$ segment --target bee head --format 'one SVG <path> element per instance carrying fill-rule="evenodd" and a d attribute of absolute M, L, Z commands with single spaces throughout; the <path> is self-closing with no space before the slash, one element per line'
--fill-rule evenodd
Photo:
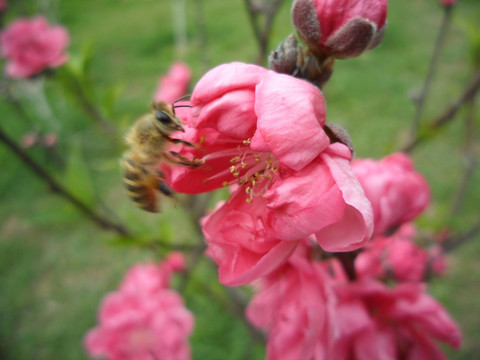
<path fill-rule="evenodd" d="M 160 129 L 161 129 L 165 132 L 169 133 L 177 131 L 184 131 L 180 120 L 168 107 L 163 109 L 155 106 L 154 111 L 154 115 L 158 125 Z"/>

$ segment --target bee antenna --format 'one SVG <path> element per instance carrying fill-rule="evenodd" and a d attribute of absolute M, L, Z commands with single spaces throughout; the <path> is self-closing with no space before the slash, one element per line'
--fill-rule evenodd
<path fill-rule="evenodd" d="M 191 97 L 191 94 L 186 94 L 188 95 L 185 95 L 177 99 L 172 103 L 172 107 L 176 107 L 174 106 L 175 104 L 176 103 L 187 98 Z"/>
<path fill-rule="evenodd" d="M 193 107 L 190 105 L 175 105 L 176 103 L 192 96 L 191 95 L 190 93 L 179 98 L 172 102 L 172 109 L 175 114 L 175 108 L 184 107 Z"/>

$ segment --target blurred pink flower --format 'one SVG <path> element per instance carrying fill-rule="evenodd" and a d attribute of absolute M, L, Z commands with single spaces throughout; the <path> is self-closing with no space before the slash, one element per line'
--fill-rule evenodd
<path fill-rule="evenodd" d="M 273 265 L 269 251 L 281 252 L 283 258 L 294 248 L 295 244 L 281 244 L 282 241 L 298 241 L 312 234 L 323 248 L 329 251 L 348 251 L 359 247 L 371 237 L 372 215 L 370 205 L 350 167 L 351 151 L 341 143 L 332 144 L 323 129 L 325 118 L 324 100 L 320 91 L 308 82 L 267 70 L 258 66 L 239 63 L 220 65 L 206 74 L 196 85 L 191 99 L 192 113 L 183 138 L 199 147 L 183 147 L 182 155 L 203 160 L 203 165 L 197 168 L 174 167 L 170 175 L 172 187 L 178 192 L 199 193 L 231 185 L 239 185 L 230 200 L 204 220 L 203 226 L 210 254 L 227 273 L 221 277 L 224 284 L 239 284 L 241 275 L 255 264 Z M 250 282 L 252 277 L 245 277 L 240 283 Z M 265 274 L 267 267 L 257 273 Z"/>
<path fill-rule="evenodd" d="M 294 0 L 291 12 L 292 22 L 300 37 L 308 46 L 310 50 L 320 56 L 328 56 L 332 55 L 338 58 L 346 58 L 358 56 L 364 51 L 375 47 L 381 40 L 385 29 L 387 9 L 387 0 Z"/>
<path fill-rule="evenodd" d="M 338 284 L 336 289 L 338 300 L 335 319 L 340 329 L 337 335 L 333 351 L 335 359 L 380 360 L 395 360 L 399 359 L 422 360 L 441 360 L 446 358 L 436 346 L 434 340 L 444 342 L 455 348 L 461 347 L 461 332 L 442 306 L 425 293 L 425 285 L 416 283 L 404 283 L 390 289 L 383 284 L 372 279 L 362 279 L 358 281 L 346 284 Z"/>
<path fill-rule="evenodd" d="M 5 0 L 0 0 L 0 12 L 1 12 L 5 11 L 8 7 L 8 2 Z"/>
<path fill-rule="evenodd" d="M 443 5 L 449 7 L 447 6 L 451 6 L 458 2 L 458 0 L 441 0 L 441 2 Z"/>
<path fill-rule="evenodd" d="M 414 234 L 409 234 L 409 236 L 403 236 L 401 229 L 397 233 L 388 237 L 380 236 L 373 239 L 365 246 L 355 260 L 355 269 L 359 277 L 373 277 L 382 278 L 391 277 L 397 281 L 401 282 L 408 281 L 419 282 L 425 280 L 427 273 L 427 263 L 428 259 L 427 252 L 422 248 L 414 243 Z"/>
<path fill-rule="evenodd" d="M 189 67 L 185 63 L 181 62 L 175 62 L 170 68 L 168 73 L 160 78 L 154 97 L 154 100 L 157 102 L 163 101 L 167 103 L 171 103 L 185 95 L 186 95 L 190 81 L 192 76 Z"/>
<path fill-rule="evenodd" d="M 438 245 L 435 245 L 429 248 L 427 252 L 428 256 L 428 269 L 435 275 L 439 276 L 444 275 L 447 270 L 447 261 L 444 253 L 442 247 Z"/>
<path fill-rule="evenodd" d="M 177 293 L 169 288 L 172 272 L 180 270 L 183 265 L 183 257 L 178 253 L 172 253 L 165 261 L 158 265 L 151 263 L 136 265 L 129 270 L 118 290 L 109 294 L 104 298 L 99 313 L 99 325 L 88 332 L 85 338 L 85 347 L 90 355 L 96 357 L 102 357 L 112 360 L 149 360 L 153 359 L 184 360 L 190 359 L 190 350 L 188 342 L 188 335 L 192 332 L 194 324 L 193 315 L 185 308 L 182 297 Z"/>
<path fill-rule="evenodd" d="M 43 138 L 43 145 L 48 148 L 53 147 L 58 143 L 58 136 L 54 133 L 47 133 Z"/>
<path fill-rule="evenodd" d="M 6 70 L 7 75 L 14 78 L 25 78 L 39 73 L 47 68 L 52 68 L 60 66 L 67 61 L 68 57 L 65 53 L 65 49 L 69 42 L 69 36 L 67 30 L 61 26 L 50 26 L 47 20 L 44 17 L 38 16 L 32 19 L 21 19 L 17 20 L 8 26 L 0 35 L 0 46 L 2 55 L 8 59 Z"/>
<path fill-rule="evenodd" d="M 194 320 L 193 316 L 185 307 L 181 296 L 173 290 L 165 289 L 153 294 L 146 296 L 143 292 L 119 291 L 108 294 L 104 299 L 99 314 L 99 325 L 88 332 L 85 338 L 85 345 L 89 354 L 94 357 L 103 357 L 109 360 L 150 360 L 154 359 L 161 360 L 165 359 L 172 360 L 186 360 L 191 358 L 188 340 L 188 336 L 193 330 Z"/>
<path fill-rule="evenodd" d="M 333 292 L 332 280 L 323 264 L 312 260 L 310 247 L 301 244 L 285 265 L 267 277 L 256 283 L 257 293 L 253 298 L 248 307 L 246 313 L 248 320 L 256 327 L 263 330 L 268 334 L 266 360 L 296 360 L 300 359 L 321 360 L 333 359 L 331 352 L 334 336 L 338 331 L 335 319 L 335 306 L 336 298 Z"/>
<path fill-rule="evenodd" d="M 446 359 L 433 341 L 445 342 L 455 348 L 460 346 L 462 337 L 459 329 L 439 303 L 425 293 L 425 284 L 413 283 L 404 283 L 391 288 L 380 282 L 371 278 L 364 278 L 356 280 L 348 279 L 339 259 L 321 260 L 323 253 L 311 242 L 302 242 L 285 264 L 276 271 L 254 283 L 257 292 L 248 307 L 246 314 L 248 319 L 254 326 L 263 330 L 268 335 L 266 360 L 290 359 L 329 360 L 396 360 L 400 359 L 421 360 Z"/>
<path fill-rule="evenodd" d="M 401 153 L 395 153 L 386 157 L 379 161 L 375 161 L 370 159 L 359 159 L 352 161 L 352 168 L 372 205 L 374 216 L 374 235 L 380 235 L 395 229 L 398 226 L 415 218 L 428 206 L 430 199 L 430 193 L 429 186 L 421 175 L 415 171 L 413 164 L 409 157 L 405 154 Z"/>
<path fill-rule="evenodd" d="M 121 292 L 141 292 L 147 294 L 153 294 L 170 287 L 171 278 L 174 272 L 183 270 L 184 266 L 184 258 L 182 253 L 178 252 L 171 252 L 162 263 L 158 264 L 151 262 L 143 264 L 138 264 L 129 269 L 124 278 L 119 288 Z"/>
<path fill-rule="evenodd" d="M 39 134 L 36 132 L 28 132 L 30 133 L 26 133 L 22 138 L 21 145 L 25 148 L 29 148 L 37 144 L 37 143 L 39 139 Z"/>

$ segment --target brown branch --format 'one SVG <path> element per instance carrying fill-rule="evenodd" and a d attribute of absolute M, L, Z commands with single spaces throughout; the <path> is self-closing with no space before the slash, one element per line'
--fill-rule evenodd
<path fill-rule="evenodd" d="M 458 214 L 463 201 L 467 193 L 467 188 L 471 181 L 475 172 L 477 165 L 477 156 L 473 147 L 475 146 L 474 140 L 475 136 L 475 98 L 472 98 L 468 103 L 468 113 L 465 120 L 465 124 L 463 154 L 464 159 L 466 163 L 465 170 L 459 185 L 452 199 L 451 211 L 452 216 Z"/>
<path fill-rule="evenodd" d="M 460 234 L 453 236 L 449 237 L 443 242 L 442 246 L 445 251 L 451 251 L 455 249 L 464 244 L 472 238 L 480 233 L 480 218 L 470 229 Z"/>
<path fill-rule="evenodd" d="M 67 200 L 86 216 L 96 223 L 101 228 L 114 231 L 120 235 L 126 237 L 131 236 L 130 231 L 126 229 L 123 225 L 114 223 L 100 215 L 96 213 L 80 200 L 72 194 L 65 188 L 61 185 L 39 164 L 20 147 L 0 128 L 0 141 L 4 143 L 24 164 L 40 178 L 47 183 L 51 191 L 61 196 Z"/>
<path fill-rule="evenodd" d="M 255 5 L 252 0 L 245 0 L 245 3 L 251 26 L 253 30 L 254 36 L 258 44 L 259 50 L 256 62 L 257 64 L 261 65 L 266 62 L 268 50 L 268 46 L 272 28 L 274 19 L 283 0 L 274 0 L 269 4 L 266 3 L 270 0 L 264 0 L 261 7 Z M 265 21 L 263 28 L 260 27 L 259 20 L 260 13 L 264 15 Z"/>
<path fill-rule="evenodd" d="M 423 87 L 415 100 L 416 102 L 416 109 L 410 133 L 410 139 L 415 139 L 417 136 L 420 128 L 420 124 L 426 98 L 430 90 L 433 79 L 437 66 L 438 60 L 440 56 L 441 49 L 445 41 L 447 30 L 451 20 L 451 16 L 453 7 L 449 6 L 444 8 L 444 15 L 437 37 L 432 54 Z"/>
<path fill-rule="evenodd" d="M 200 57 L 202 68 L 202 72 L 205 72 L 212 67 L 210 66 L 211 60 L 210 55 L 208 49 L 208 45 L 207 28 L 204 9 L 204 0 L 194 0 L 195 12 L 195 21 L 197 29 L 196 33 L 198 41 L 198 46 L 200 49 Z"/>
<path fill-rule="evenodd" d="M 471 100 L 477 94 L 480 89 L 480 72 L 477 72 L 472 79 L 461 95 L 448 107 L 447 107 L 443 113 L 432 121 L 430 123 L 426 128 L 428 132 L 432 131 L 436 131 L 453 120 L 458 111 L 463 104 Z M 424 136 L 418 135 L 414 138 L 400 150 L 406 152 L 411 152 L 415 148 L 421 143 L 428 138 Z"/>

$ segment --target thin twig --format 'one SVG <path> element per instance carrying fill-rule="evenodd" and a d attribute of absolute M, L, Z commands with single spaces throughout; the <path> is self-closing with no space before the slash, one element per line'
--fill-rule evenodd
<path fill-rule="evenodd" d="M 443 242 L 442 246 L 445 251 L 451 251 L 466 243 L 469 240 L 480 233 L 480 218 L 470 229 L 462 233 L 455 236 L 452 236 L 448 238 Z"/>
<path fill-rule="evenodd" d="M 466 167 L 458 188 L 453 197 L 451 209 L 451 215 L 457 215 L 467 192 L 467 188 L 475 172 L 477 164 L 477 156 L 473 148 L 474 144 L 475 130 L 474 122 L 475 110 L 475 98 L 473 97 L 468 102 L 468 113 L 465 120 L 464 151 L 464 158 L 466 162 Z"/>
<path fill-rule="evenodd" d="M 61 185 L 39 164 L 20 147 L 0 128 L 0 141 L 4 143 L 24 164 L 40 178 L 47 183 L 50 189 L 67 200 L 86 216 L 95 222 L 99 226 L 104 229 L 112 230 L 122 236 L 127 237 L 131 235 L 130 231 L 126 229 L 126 227 L 120 224 L 114 223 L 100 215 L 96 213 Z"/>
<path fill-rule="evenodd" d="M 416 103 L 416 109 L 410 133 L 410 138 L 411 140 L 416 138 L 420 129 L 420 125 L 426 98 L 430 90 L 433 79 L 442 47 L 445 41 L 447 30 L 451 20 L 452 6 L 444 6 L 444 15 L 437 37 L 432 54 L 423 87 L 417 98 L 415 99 Z"/>
<path fill-rule="evenodd" d="M 251 26 L 253 30 L 254 36 L 258 43 L 259 51 L 256 63 L 260 65 L 266 63 L 269 41 L 274 19 L 283 0 L 271 0 L 272 4 L 267 4 L 268 0 L 264 0 L 262 8 L 257 8 L 251 0 L 245 0 L 245 3 Z M 265 17 L 265 23 L 263 28 L 260 28 L 259 19 L 259 15 L 260 11 Z"/>
<path fill-rule="evenodd" d="M 480 89 L 480 72 L 477 72 L 472 79 L 461 95 L 448 107 L 447 107 L 443 113 L 432 121 L 430 123 L 426 128 L 428 132 L 437 130 L 452 121 L 460 108 L 463 104 L 467 102 L 475 96 Z M 415 148 L 422 142 L 426 140 L 427 137 L 417 134 L 417 136 L 409 141 L 410 142 L 400 149 L 405 152 L 411 152 Z"/>
<path fill-rule="evenodd" d="M 202 72 L 206 72 L 211 66 L 210 65 L 211 60 L 208 48 L 207 28 L 206 24 L 203 0 L 195 0 L 194 4 L 195 8 L 195 19 L 197 30 L 198 47 L 200 48 L 200 57 L 202 68 Z"/>

